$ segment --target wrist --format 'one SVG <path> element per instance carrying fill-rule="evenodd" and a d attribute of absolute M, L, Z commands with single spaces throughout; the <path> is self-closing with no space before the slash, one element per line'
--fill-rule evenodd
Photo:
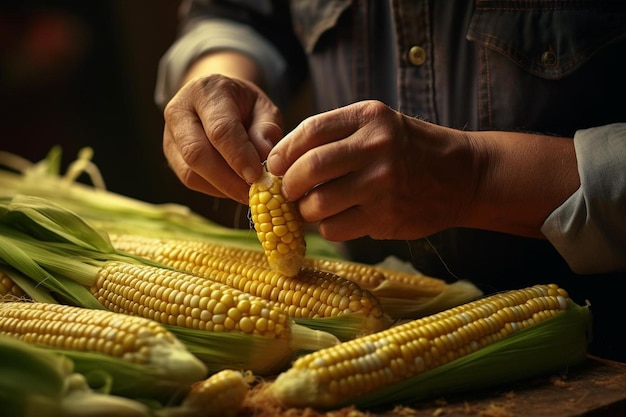
<path fill-rule="evenodd" d="M 569 197 L 580 185 L 572 139 L 513 132 L 491 132 L 473 132 L 469 134 L 475 146 L 476 161 L 478 176 L 471 216 L 468 220 L 470 227 L 497 231 L 529 237 L 543 238 L 540 228 L 549 214 Z"/>
<path fill-rule="evenodd" d="M 240 79 L 251 82 L 260 87 L 262 87 L 264 83 L 261 69 L 252 58 L 240 52 L 228 50 L 221 50 L 208 53 L 201 56 L 190 65 L 182 81 L 181 86 L 193 79 L 214 74 L 220 74 L 232 78 Z"/>

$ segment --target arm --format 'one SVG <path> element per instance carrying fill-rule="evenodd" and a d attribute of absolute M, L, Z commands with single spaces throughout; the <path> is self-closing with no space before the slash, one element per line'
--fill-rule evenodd
<path fill-rule="evenodd" d="M 283 187 L 289 199 L 301 199 L 300 207 L 305 220 L 320 223 L 320 233 L 332 240 L 347 240 L 366 235 L 380 239 L 416 239 L 453 227 L 480 228 L 531 237 L 542 237 L 540 228 L 545 218 L 578 187 L 575 155 L 571 139 L 507 132 L 468 132 L 446 128 L 400 114 L 378 102 L 362 102 L 308 118 L 286 136 L 270 153 L 267 166 L 274 174 L 284 174 Z"/>

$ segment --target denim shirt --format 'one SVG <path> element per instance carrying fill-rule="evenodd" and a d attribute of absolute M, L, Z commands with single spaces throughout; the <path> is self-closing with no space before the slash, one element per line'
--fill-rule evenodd
<path fill-rule="evenodd" d="M 295 82 L 310 76 L 318 112 L 366 99 L 377 99 L 406 114 L 450 127 L 468 130 L 510 130 L 559 135 L 574 138 L 582 187 L 547 219 L 541 230 L 549 240 L 543 241 L 480 230 L 452 229 L 412 242 L 376 241 L 366 238 L 346 243 L 350 255 L 357 261 L 376 262 L 391 253 L 409 260 L 424 273 L 438 277 L 471 279 L 487 291 L 533 284 L 546 279 L 571 289 L 572 296 L 591 297 L 606 293 L 603 285 L 589 285 L 608 272 L 623 277 L 626 269 L 626 117 L 626 73 L 621 62 L 626 53 L 626 2 L 596 0 L 474 1 L 399 0 L 395 1 L 311 0 L 273 1 L 265 0 L 193 1 L 184 13 L 182 37 L 162 58 L 156 99 L 162 106 L 176 90 L 178 77 L 189 62 L 208 49 L 231 48 L 245 52 L 257 60 L 265 72 L 271 94 L 282 99 Z M 219 24 L 238 32 L 237 39 L 220 37 Z"/>

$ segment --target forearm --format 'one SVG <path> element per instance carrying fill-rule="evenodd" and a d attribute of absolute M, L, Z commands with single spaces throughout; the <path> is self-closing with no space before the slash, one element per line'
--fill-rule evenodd
<path fill-rule="evenodd" d="M 469 134 L 475 144 L 480 150 L 479 170 L 480 176 L 475 200 L 472 205 L 471 215 L 467 220 L 469 227 L 493 230 L 528 237 L 545 238 L 540 229 L 546 218 L 579 188 L 580 184 L 573 141 L 567 138 L 511 132 L 474 132 Z"/>

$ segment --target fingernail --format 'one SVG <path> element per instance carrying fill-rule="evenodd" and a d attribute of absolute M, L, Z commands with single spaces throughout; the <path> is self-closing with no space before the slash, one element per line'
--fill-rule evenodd
<path fill-rule="evenodd" d="M 278 155 L 274 154 L 270 154 L 266 163 L 267 167 L 269 171 L 276 175 L 282 175 L 284 172 L 284 164 L 282 158 Z"/>

